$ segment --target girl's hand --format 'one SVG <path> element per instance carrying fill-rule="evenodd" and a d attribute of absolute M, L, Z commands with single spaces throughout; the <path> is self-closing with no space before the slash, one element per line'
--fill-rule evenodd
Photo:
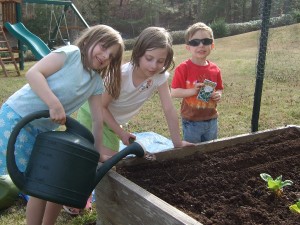
<path fill-rule="evenodd" d="M 192 146 L 196 146 L 196 144 L 195 143 L 191 143 L 186 141 L 181 141 L 181 144 L 180 142 L 176 145 L 174 145 L 174 148 L 179 148 Z"/>
<path fill-rule="evenodd" d="M 136 136 L 130 133 L 123 130 L 122 134 L 121 134 L 120 138 L 123 144 L 127 146 L 127 145 L 131 144 L 130 138 L 131 140 L 134 139 L 135 141 L 136 137 Z"/>
<path fill-rule="evenodd" d="M 195 146 L 196 144 L 185 141 L 182 141 L 182 147 Z"/>
<path fill-rule="evenodd" d="M 51 118 L 53 122 L 63 125 L 65 124 L 66 120 L 66 114 L 64 109 L 61 103 L 59 102 L 55 105 L 57 106 L 49 107 L 50 118 Z"/>

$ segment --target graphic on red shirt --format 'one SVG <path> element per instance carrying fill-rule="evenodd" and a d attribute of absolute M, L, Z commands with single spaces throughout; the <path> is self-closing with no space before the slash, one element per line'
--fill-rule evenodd
<path fill-rule="evenodd" d="M 196 95 L 189 97 L 185 98 L 185 102 L 189 107 L 197 109 L 204 108 L 215 108 L 216 106 L 216 105 L 211 99 L 209 102 L 205 102 L 197 99 L 197 95 Z M 186 87 L 187 89 L 192 88 L 194 88 L 195 84 L 197 81 L 192 83 L 192 84 L 188 81 L 186 81 Z"/>

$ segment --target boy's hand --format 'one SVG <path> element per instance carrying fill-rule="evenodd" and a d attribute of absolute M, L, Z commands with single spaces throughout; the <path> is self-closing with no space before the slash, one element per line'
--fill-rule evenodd
<path fill-rule="evenodd" d="M 204 83 L 196 82 L 198 83 L 195 83 L 194 87 L 195 89 L 196 94 L 195 92 L 196 96 L 199 92 L 200 90 L 200 88 L 204 86 Z"/>
<path fill-rule="evenodd" d="M 220 92 L 216 91 L 214 91 L 211 96 L 211 99 L 216 102 L 219 102 L 221 100 L 221 96 L 222 94 Z"/>

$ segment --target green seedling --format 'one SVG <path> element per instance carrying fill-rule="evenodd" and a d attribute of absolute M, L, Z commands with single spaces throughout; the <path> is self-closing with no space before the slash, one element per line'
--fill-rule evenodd
<path fill-rule="evenodd" d="M 299 213 L 300 213 L 300 200 L 299 198 L 298 202 L 297 202 L 294 204 L 289 206 L 289 208 L 292 212 Z"/>
<path fill-rule="evenodd" d="M 261 173 L 260 176 L 263 180 L 267 182 L 267 184 L 268 188 L 274 192 L 275 196 L 280 197 L 283 195 L 283 187 L 290 185 L 291 185 L 294 183 L 290 180 L 288 180 L 282 181 L 282 175 L 281 175 L 274 180 L 269 174 L 265 173 Z"/>

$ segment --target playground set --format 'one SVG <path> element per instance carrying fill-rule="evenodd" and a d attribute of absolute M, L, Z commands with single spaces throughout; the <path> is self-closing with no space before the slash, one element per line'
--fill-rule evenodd
<path fill-rule="evenodd" d="M 59 35 L 65 45 L 70 44 L 68 28 L 66 20 L 66 12 L 71 9 L 77 17 L 83 23 L 84 27 L 90 27 L 72 2 L 73 1 L 65 0 L 61 1 L 57 0 L 0 0 L 0 3 L 2 7 L 2 21 L 0 32 L 0 64 L 6 77 L 8 72 L 4 65 L 8 63 L 13 63 L 17 74 L 20 75 L 19 69 L 23 71 L 24 67 L 24 51 L 29 48 L 36 59 L 39 60 L 49 53 L 54 49 L 56 41 Z M 49 29 L 49 39 L 47 44 L 39 37 L 35 34 L 29 31 L 23 23 L 22 20 L 22 4 L 43 4 L 52 6 L 51 13 L 50 26 L 51 26 L 53 20 L 55 23 L 55 27 Z M 10 35 L 17 39 L 17 48 L 10 47 L 6 32 L 8 31 Z M 53 6 L 62 6 L 61 15 L 57 19 L 54 12 Z M 60 27 L 63 22 L 64 22 L 67 37 L 63 38 Z M 19 68 L 17 66 L 16 62 L 19 62 Z M 15 54 L 19 55 L 16 58 Z"/>

